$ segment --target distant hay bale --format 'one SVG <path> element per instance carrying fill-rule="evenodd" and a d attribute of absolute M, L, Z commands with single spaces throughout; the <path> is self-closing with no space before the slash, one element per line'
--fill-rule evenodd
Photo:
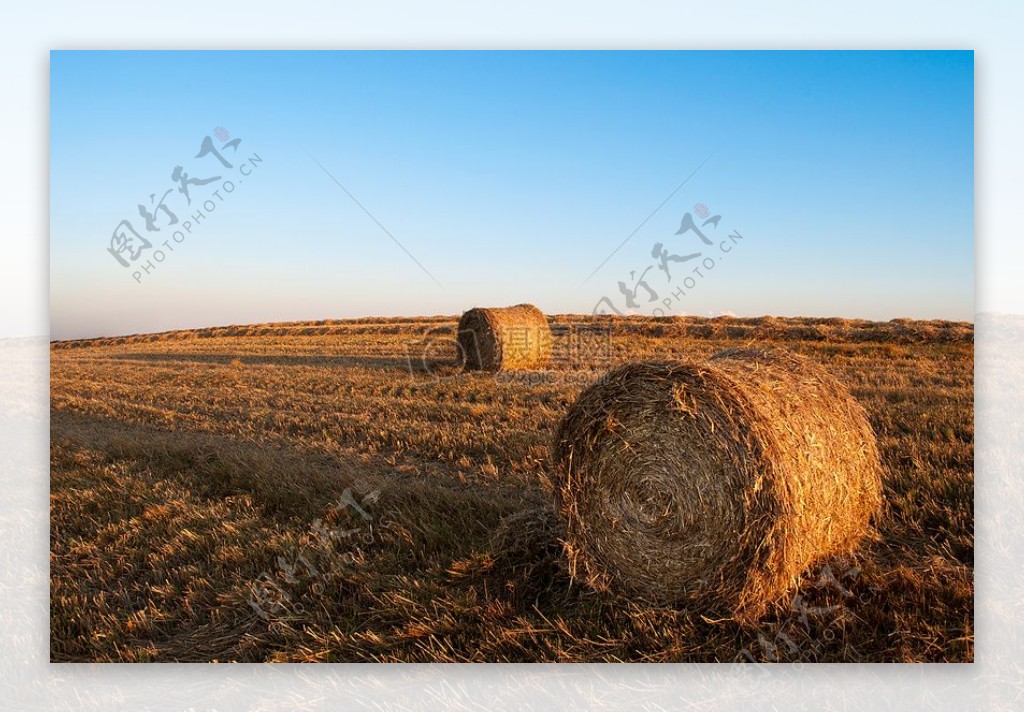
<path fill-rule="evenodd" d="M 565 547 L 572 573 L 599 590 L 614 589 L 658 604 L 696 602 L 708 612 L 751 623 L 795 585 L 804 570 L 823 557 L 851 552 L 868 530 L 870 517 L 881 507 L 881 467 L 874 435 L 864 412 L 844 387 L 815 364 L 787 352 L 731 349 L 718 354 L 705 364 L 651 363 L 626 365 L 611 372 L 581 394 L 559 427 L 553 453 L 556 466 L 556 505 L 566 525 Z"/>
<path fill-rule="evenodd" d="M 552 335 L 546 318 L 540 310 L 530 304 L 522 304 L 511 307 L 503 308 L 474 308 L 463 314 L 458 327 L 458 343 L 467 371 L 495 371 L 536 368 L 544 365 L 550 360 L 552 349 Z"/>

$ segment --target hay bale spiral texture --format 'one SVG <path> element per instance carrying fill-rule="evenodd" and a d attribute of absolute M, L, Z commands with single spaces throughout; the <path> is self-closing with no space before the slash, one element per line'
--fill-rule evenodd
<path fill-rule="evenodd" d="M 505 308 L 475 308 L 463 313 L 458 328 L 458 343 L 467 371 L 496 371 L 537 368 L 545 365 L 551 358 L 553 338 L 545 315 L 534 306 L 527 303 Z"/>
<path fill-rule="evenodd" d="M 842 384 L 807 359 L 781 351 L 731 349 L 720 353 L 704 364 L 672 363 L 631 364 L 615 369 L 581 394 L 559 427 L 554 446 L 556 505 L 566 525 L 565 547 L 572 573 L 600 590 L 612 589 L 659 604 L 697 603 L 709 613 L 751 623 L 798 583 L 801 573 L 823 557 L 853 552 L 882 503 L 881 466 L 874 435 L 864 412 Z"/>

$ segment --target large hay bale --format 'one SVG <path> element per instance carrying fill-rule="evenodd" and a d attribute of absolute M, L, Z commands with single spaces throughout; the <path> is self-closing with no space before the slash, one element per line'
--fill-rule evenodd
<path fill-rule="evenodd" d="M 552 350 L 552 335 L 545 315 L 537 308 L 529 304 L 522 304 L 511 307 L 503 308 L 474 308 L 463 314 L 458 327 L 458 344 L 463 357 L 466 371 L 494 371 L 536 368 L 544 365 L 549 361 Z"/>
<path fill-rule="evenodd" d="M 868 530 L 870 517 L 881 507 L 881 467 L 874 435 L 862 408 L 840 383 L 806 359 L 778 351 L 726 350 L 705 364 L 669 363 L 630 364 L 612 371 L 581 394 L 559 427 L 554 448 L 556 468 L 556 505 L 566 525 L 565 546 L 572 572 L 600 590 L 613 589 L 656 603 L 674 604 L 699 601 L 708 613 L 751 623 L 796 584 L 802 572 L 822 557 L 851 552 Z"/>

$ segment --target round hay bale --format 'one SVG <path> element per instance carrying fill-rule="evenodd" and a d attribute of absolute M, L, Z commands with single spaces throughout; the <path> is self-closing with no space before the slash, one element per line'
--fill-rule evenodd
<path fill-rule="evenodd" d="M 535 368 L 545 365 L 550 360 L 552 349 L 552 335 L 545 315 L 533 305 L 521 304 L 512 307 L 502 308 L 474 308 L 463 314 L 458 327 L 458 343 L 467 371 L 494 371 Z"/>
<path fill-rule="evenodd" d="M 599 590 L 613 589 L 658 604 L 698 603 L 710 613 L 752 623 L 797 583 L 802 572 L 820 558 L 851 552 L 868 530 L 870 517 L 882 506 L 881 467 L 875 438 L 864 411 L 841 384 L 810 361 L 785 352 L 735 349 L 721 352 L 705 364 L 669 363 L 628 364 L 611 372 L 581 394 L 560 425 L 554 446 L 556 506 L 566 525 L 565 547 L 572 573 Z"/>

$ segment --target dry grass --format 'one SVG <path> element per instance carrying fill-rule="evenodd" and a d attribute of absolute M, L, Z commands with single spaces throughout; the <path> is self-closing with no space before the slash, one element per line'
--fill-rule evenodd
<path fill-rule="evenodd" d="M 750 624 L 798 584 L 800 575 L 826 556 L 853 553 L 881 505 L 881 469 L 875 439 L 862 409 L 839 382 L 810 360 L 781 350 L 729 349 L 704 362 L 645 362 L 629 364 L 609 373 L 580 396 L 559 427 L 553 456 L 556 466 L 558 511 L 567 523 L 566 551 L 572 574 L 582 576 L 599 591 L 617 589 L 649 602 L 681 604 L 715 618 L 730 617 Z"/>
<path fill-rule="evenodd" d="M 454 317 L 259 325 L 53 344 L 51 371 L 51 656 L 53 660 L 126 661 L 712 661 L 716 660 L 973 661 L 973 328 L 965 324 L 839 320 L 556 317 L 551 367 L 523 378 L 410 367 L 410 345 L 419 350 L 426 334 L 455 336 Z M 726 347 L 777 345 L 813 357 L 847 384 L 867 411 L 882 457 L 887 508 L 877 525 L 879 533 L 851 558 L 830 559 L 804 574 L 797 595 L 750 627 L 708 619 L 685 607 L 643 604 L 614 594 L 598 594 L 568 575 L 549 519 L 550 436 L 579 393 L 611 365 L 638 360 L 704 359 Z M 579 350 L 577 333 L 596 326 L 612 329 L 611 352 Z"/>

